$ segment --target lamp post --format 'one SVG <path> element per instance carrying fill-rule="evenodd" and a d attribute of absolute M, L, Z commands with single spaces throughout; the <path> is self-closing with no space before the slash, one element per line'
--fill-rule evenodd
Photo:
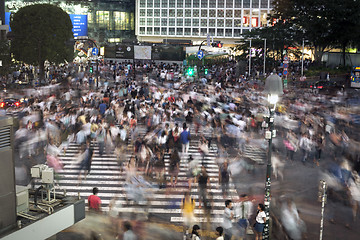
<path fill-rule="evenodd" d="M 265 193 L 264 202 L 265 208 L 266 220 L 264 228 L 264 240 L 270 239 L 270 232 L 269 223 L 270 213 L 270 209 L 271 193 L 270 195 L 271 177 L 272 171 L 271 166 L 272 144 L 272 138 L 276 136 L 276 132 L 274 129 L 274 114 L 276 106 L 278 99 L 283 93 L 283 87 L 281 78 L 275 73 L 266 78 L 265 85 L 264 93 L 266 93 L 268 97 L 269 107 L 269 112 L 270 114 L 268 120 L 268 129 L 265 134 L 265 138 L 269 141 L 268 142 L 267 167 L 265 185 Z"/>

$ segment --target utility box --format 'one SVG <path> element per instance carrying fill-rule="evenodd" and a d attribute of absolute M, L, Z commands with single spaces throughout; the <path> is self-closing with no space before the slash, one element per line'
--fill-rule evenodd
<path fill-rule="evenodd" d="M 13 154 L 13 118 L 8 116 L 4 117 L 0 117 L 0 182 L 0 234 L 16 226 L 16 202 L 15 179 L 14 159 Z"/>
<path fill-rule="evenodd" d="M 17 213 L 22 212 L 28 212 L 29 210 L 29 195 L 28 188 L 24 186 L 21 186 L 17 185 L 16 187 L 16 191 L 17 209 Z"/>

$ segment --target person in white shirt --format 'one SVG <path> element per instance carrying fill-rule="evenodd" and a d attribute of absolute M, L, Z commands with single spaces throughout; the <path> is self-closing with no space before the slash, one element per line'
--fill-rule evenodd
<path fill-rule="evenodd" d="M 263 233 L 264 227 L 266 220 L 265 207 L 264 205 L 260 203 L 258 206 L 258 211 L 256 217 L 256 222 L 254 226 L 255 234 L 256 235 L 255 240 L 262 240 L 263 236 L 262 237 Z"/>
<path fill-rule="evenodd" d="M 218 240 L 224 240 L 223 233 L 223 228 L 221 227 L 217 227 L 216 230 L 216 235 L 219 236 L 215 239 Z"/>
<path fill-rule="evenodd" d="M 230 200 L 226 200 L 225 203 L 225 207 L 223 221 L 223 226 L 225 234 L 224 236 L 224 240 L 231 240 L 232 236 L 232 220 L 234 217 L 234 215 L 232 211 L 232 201 Z"/>

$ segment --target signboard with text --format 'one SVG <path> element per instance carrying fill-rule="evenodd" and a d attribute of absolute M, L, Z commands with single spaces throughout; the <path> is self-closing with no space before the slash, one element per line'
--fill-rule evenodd
<path fill-rule="evenodd" d="M 87 15 L 81 15 L 73 14 L 69 14 L 71 21 L 73 25 L 73 29 L 72 30 L 75 38 L 76 37 L 83 36 L 87 36 L 88 34 L 88 26 Z"/>
<path fill-rule="evenodd" d="M 124 59 L 133 59 L 134 57 L 134 47 L 133 45 L 119 44 L 120 45 L 116 45 L 115 53 L 115 57 L 117 58 Z"/>

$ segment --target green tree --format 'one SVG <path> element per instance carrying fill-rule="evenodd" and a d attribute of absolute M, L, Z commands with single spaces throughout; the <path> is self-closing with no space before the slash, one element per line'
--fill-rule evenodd
<path fill-rule="evenodd" d="M 2 66 L 0 66 L 0 75 L 5 75 L 11 72 L 13 64 L 11 57 L 10 50 L 10 46 L 9 41 L 5 40 L 1 40 L 3 41 L 0 41 L 0 61 L 2 62 Z"/>
<path fill-rule="evenodd" d="M 11 51 L 15 59 L 29 64 L 38 65 L 40 69 L 40 79 L 44 79 L 44 64 L 46 60 L 52 63 L 58 64 L 67 61 L 71 61 L 73 57 L 73 47 L 66 44 L 73 36 L 72 29 L 72 24 L 69 15 L 60 8 L 54 5 L 46 4 L 36 4 L 21 8 L 20 10 L 13 15 L 10 24 L 12 30 L 13 38 L 11 44 Z"/>

